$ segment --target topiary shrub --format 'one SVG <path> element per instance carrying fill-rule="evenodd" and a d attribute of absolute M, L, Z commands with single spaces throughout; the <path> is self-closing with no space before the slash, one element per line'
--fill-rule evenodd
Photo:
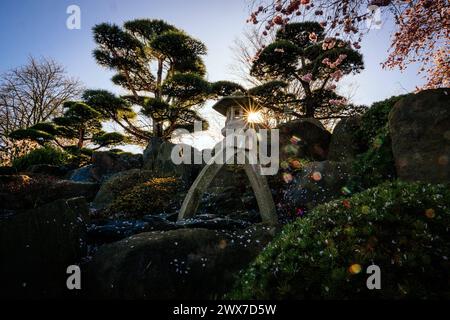
<path fill-rule="evenodd" d="M 124 217 L 128 218 L 141 216 L 146 214 L 159 213 L 164 213 L 164 210 L 173 209 L 175 202 L 177 191 L 179 190 L 180 184 L 178 179 L 171 177 L 166 177 L 162 178 L 153 178 L 145 182 L 139 184 L 130 189 L 123 191 L 111 204 L 106 211 L 108 216 L 120 217 Z"/>
<path fill-rule="evenodd" d="M 44 147 L 33 150 L 26 154 L 13 160 L 12 165 L 15 168 L 20 171 L 25 170 L 30 166 L 39 164 L 58 165 L 63 165 L 69 160 L 70 156 L 62 150 L 58 149 L 48 146 L 44 146 Z"/>
<path fill-rule="evenodd" d="M 418 298 L 425 299 L 450 298 L 449 272 L 450 268 L 450 190 L 449 185 L 435 185 L 420 183 L 409 184 L 402 182 L 394 182 L 381 185 L 345 200 L 334 201 L 317 207 L 306 217 L 286 226 L 282 232 L 257 258 L 241 276 L 233 292 L 227 298 L 240 299 L 302 299 L 307 298 L 348 299 L 383 298 L 389 299 Z M 381 268 L 381 290 L 369 290 L 366 286 L 367 275 L 366 268 L 374 263 Z"/>

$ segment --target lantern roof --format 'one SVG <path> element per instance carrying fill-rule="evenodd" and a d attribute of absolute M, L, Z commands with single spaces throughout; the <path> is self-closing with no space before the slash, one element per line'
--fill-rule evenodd
<path fill-rule="evenodd" d="M 217 103 L 213 105 L 213 109 L 218 112 L 225 116 L 227 115 L 227 110 L 231 107 L 237 106 L 246 109 L 260 109 L 260 107 L 256 101 L 251 96 L 239 94 L 235 94 L 221 98 Z"/>

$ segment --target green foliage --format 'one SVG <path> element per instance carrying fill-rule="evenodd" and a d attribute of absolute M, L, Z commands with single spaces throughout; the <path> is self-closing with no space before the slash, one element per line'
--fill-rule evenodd
<path fill-rule="evenodd" d="M 211 83 L 211 91 L 213 95 L 221 97 L 231 95 L 237 92 L 240 92 L 245 93 L 246 89 L 240 85 L 236 83 L 229 81 L 216 81 L 218 82 Z"/>
<path fill-rule="evenodd" d="M 114 70 L 118 73 L 112 79 L 114 83 L 120 85 L 133 94 L 125 98 L 130 102 L 141 107 L 141 113 L 153 120 L 153 132 L 149 132 L 145 129 L 137 126 L 129 121 L 129 116 L 125 115 L 121 117 L 116 111 L 117 101 L 107 94 L 97 92 L 95 102 L 85 97 L 88 103 L 100 111 L 109 114 L 113 120 L 120 123 L 131 134 L 140 139 L 148 140 L 150 136 L 168 137 L 177 127 L 192 127 L 192 120 L 201 119 L 191 107 L 201 105 L 211 94 L 210 85 L 205 79 L 206 70 L 202 57 L 207 51 L 206 46 L 200 41 L 190 36 L 183 31 L 161 20 L 138 19 L 125 22 L 123 29 L 115 25 L 102 23 L 94 27 L 94 39 L 98 46 L 93 55 L 100 64 Z M 109 101 L 113 100 L 112 109 Z"/>
<path fill-rule="evenodd" d="M 147 19 L 135 19 L 135 20 L 124 22 L 124 28 L 134 35 L 136 38 L 149 39 L 153 39 L 157 36 L 166 32 L 171 31 L 175 31 L 178 29 L 173 26 L 162 20 L 153 19 L 155 20 Z"/>
<path fill-rule="evenodd" d="M 361 147 L 364 152 L 359 155 L 353 165 L 354 176 L 350 179 L 349 186 L 351 190 L 358 192 L 377 185 L 388 180 L 392 180 L 396 177 L 395 162 L 392 151 L 392 145 L 388 125 L 388 115 L 395 104 L 406 95 L 400 95 L 373 104 L 361 117 L 361 126 L 355 133 L 355 141 L 359 141 Z"/>
<path fill-rule="evenodd" d="M 102 186 L 97 196 L 96 201 L 104 203 L 109 203 L 123 193 L 137 185 L 150 180 L 155 177 L 153 171 L 146 170 L 132 169 L 133 170 L 124 171 L 117 174 L 113 176 L 102 184 Z"/>
<path fill-rule="evenodd" d="M 42 145 L 43 144 L 54 139 L 54 136 L 46 132 L 40 130 L 36 130 L 32 128 L 27 128 L 29 129 L 19 129 L 12 132 L 9 136 L 11 138 L 17 140 L 22 140 L 27 139 L 35 141 Z"/>
<path fill-rule="evenodd" d="M 355 192 L 358 192 L 380 184 L 388 180 L 392 180 L 396 177 L 395 162 L 392 151 L 392 145 L 390 136 L 386 125 L 373 140 L 372 144 L 367 151 L 357 156 L 357 158 L 353 164 L 353 168 L 354 176 L 350 179 L 349 184 L 350 189 Z"/>
<path fill-rule="evenodd" d="M 127 109 L 128 103 L 124 100 L 109 95 L 109 93 L 101 91 L 87 91 L 84 95 L 85 100 L 94 103 L 95 107 L 89 105 L 83 101 L 66 101 L 63 106 L 65 111 L 62 116 L 54 118 L 51 122 L 39 123 L 27 129 L 23 129 L 17 130 L 10 135 L 14 139 L 30 139 L 37 142 L 42 145 L 51 142 L 55 143 L 76 157 L 80 156 L 82 157 L 74 162 L 85 163 L 87 159 L 80 150 L 85 148 L 85 143 L 92 143 L 97 144 L 97 148 L 120 144 L 125 141 L 125 137 L 121 134 L 117 133 L 105 133 L 102 129 L 102 121 L 109 119 L 113 116 L 105 112 L 105 109 L 99 108 L 103 113 L 99 112 L 97 103 L 100 95 L 103 103 L 109 103 L 109 109 L 114 108 L 114 116 L 121 112 L 124 113 L 132 109 Z M 72 145 L 75 140 L 77 145 Z"/>
<path fill-rule="evenodd" d="M 143 56 L 143 49 L 141 43 L 134 37 L 130 34 L 124 31 L 116 25 L 107 23 L 104 23 L 94 26 L 93 30 L 95 42 L 102 45 L 98 49 L 94 50 L 93 55 L 96 60 L 100 65 L 115 69 L 124 67 L 133 68 L 139 68 L 139 58 Z"/>
<path fill-rule="evenodd" d="M 290 100 L 295 99 L 295 95 L 287 93 L 288 83 L 283 81 L 275 80 L 273 81 L 269 81 L 262 84 L 258 86 L 253 87 L 248 91 L 250 95 L 255 96 L 260 101 L 262 101 L 263 105 L 268 105 L 275 104 L 280 101 L 286 101 Z"/>
<path fill-rule="evenodd" d="M 50 122 L 40 122 L 42 123 L 38 123 L 30 127 L 29 129 L 35 130 L 46 133 L 47 134 L 54 137 L 55 135 L 56 137 L 59 133 L 60 128 L 54 123 Z"/>
<path fill-rule="evenodd" d="M 155 120 L 156 121 L 162 121 L 165 117 L 167 113 L 170 108 L 170 104 L 166 102 L 161 99 L 155 98 L 144 98 L 143 102 L 141 104 L 142 108 L 141 113 Z"/>
<path fill-rule="evenodd" d="M 174 196 L 178 189 L 180 184 L 176 178 L 169 177 L 167 178 L 154 178 L 134 186 L 130 189 L 122 191 L 114 200 L 107 210 L 107 214 L 110 216 L 121 217 L 133 217 L 156 213 L 162 213 L 173 206 Z"/>
<path fill-rule="evenodd" d="M 132 106 L 127 100 L 117 97 L 113 94 L 105 90 L 87 90 L 83 92 L 82 98 L 85 103 L 93 108 L 100 113 L 105 117 L 113 119 L 120 119 L 125 116 L 130 119 L 135 117 L 136 115 L 133 111 Z"/>
<path fill-rule="evenodd" d="M 170 99 L 175 99 L 177 107 L 188 107 L 205 102 L 210 90 L 210 84 L 201 76 L 194 73 L 175 73 L 164 82 L 162 89 L 163 94 L 167 96 Z"/>
<path fill-rule="evenodd" d="M 125 136 L 117 132 L 110 132 L 106 133 L 102 133 L 93 137 L 91 141 L 101 147 L 104 146 L 111 146 L 121 144 L 125 142 L 126 142 L 126 140 Z"/>
<path fill-rule="evenodd" d="M 311 44 L 311 41 L 309 37 L 310 33 L 314 33 L 318 36 L 317 41 L 321 42 L 324 38 L 324 29 L 318 23 L 314 22 L 304 22 L 300 23 L 295 23 L 287 24 L 284 29 L 280 29 L 277 33 L 276 38 L 282 40 L 286 40 L 292 43 L 301 48 L 305 48 Z"/>
<path fill-rule="evenodd" d="M 204 64 L 200 57 L 201 55 L 205 55 L 207 52 L 206 46 L 198 40 L 194 39 L 182 31 L 176 30 L 169 30 L 171 31 L 164 32 L 154 37 L 151 41 L 149 45 L 152 49 L 162 56 L 169 57 L 173 60 L 173 66 L 177 72 L 194 72 L 202 76 L 206 75 L 205 74 Z"/>
<path fill-rule="evenodd" d="M 378 298 L 389 299 L 418 298 L 423 299 L 450 298 L 448 279 L 450 248 L 450 236 L 448 231 L 450 224 L 450 185 L 436 185 L 421 183 L 412 183 L 395 182 L 387 183 L 353 196 L 345 201 L 334 201 L 317 207 L 306 217 L 286 226 L 278 237 L 264 250 L 241 276 L 229 298 L 238 299 L 359 299 Z M 365 269 L 372 264 L 378 265 L 381 269 L 382 290 L 367 290 Z M 362 267 L 361 273 L 357 273 L 358 268 L 348 269 L 353 265 Z"/>
<path fill-rule="evenodd" d="M 338 39 L 325 38 L 323 28 L 316 22 L 289 23 L 277 32 L 275 40 L 260 52 L 251 69 L 251 75 L 265 82 L 277 80 L 287 82 L 290 86 L 271 86 L 272 90 L 277 89 L 276 97 L 264 102 L 272 105 L 271 109 L 281 114 L 285 112 L 286 106 L 297 116 L 316 117 L 324 119 L 358 113 L 354 106 L 345 103 L 344 99 L 335 92 L 333 81 L 337 81 L 344 75 L 359 73 L 364 67 L 362 55 L 350 47 L 348 43 Z M 266 93 L 257 87 L 255 93 Z"/>
<path fill-rule="evenodd" d="M 396 103 L 407 95 L 401 95 L 399 96 L 394 96 L 390 98 L 383 101 L 373 103 L 371 107 L 362 115 L 361 120 L 361 126 L 357 133 L 358 139 L 369 148 L 377 136 L 384 131 L 387 125 L 388 121 L 388 116 L 391 110 Z"/>
<path fill-rule="evenodd" d="M 269 45 L 263 50 L 256 63 L 254 63 L 251 70 L 251 74 L 257 78 L 270 80 L 272 79 L 287 80 L 285 81 L 294 80 L 297 74 L 297 66 L 300 53 L 301 55 L 301 50 L 298 46 L 287 40 L 277 40 L 277 41 Z"/>
<path fill-rule="evenodd" d="M 30 166 L 39 164 L 60 165 L 64 165 L 69 161 L 70 157 L 67 153 L 58 149 L 48 146 L 44 146 L 44 147 L 36 149 L 30 152 L 25 155 L 20 157 L 13 160 L 12 166 L 20 171 L 26 169 Z"/>

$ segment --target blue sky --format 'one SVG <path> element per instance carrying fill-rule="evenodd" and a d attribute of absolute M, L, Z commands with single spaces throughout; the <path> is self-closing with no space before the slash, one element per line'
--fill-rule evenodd
<path fill-rule="evenodd" d="M 91 29 L 95 24 L 103 22 L 113 22 L 121 25 L 124 21 L 137 18 L 153 18 L 164 19 L 203 41 L 208 46 L 208 54 L 205 60 L 210 81 L 229 79 L 234 78 L 229 67 L 233 62 L 232 48 L 234 39 L 241 35 L 244 29 L 249 26 L 245 23 L 249 12 L 248 1 L 244 0 L 99 0 L 91 1 L 83 0 L 2 0 L 0 6 L 0 37 L 3 43 L 0 52 L 0 73 L 25 63 L 29 55 L 52 57 L 66 67 L 69 74 L 78 78 L 89 88 L 102 88 L 118 92 L 118 88 L 111 84 L 110 79 L 112 73 L 96 64 L 91 54 L 95 46 L 92 37 Z M 354 92 L 353 101 L 359 104 L 368 104 L 394 95 L 411 91 L 424 81 L 416 74 L 417 68 L 413 67 L 404 72 L 382 70 L 380 64 L 387 55 L 389 47 L 389 35 L 392 30 L 391 24 L 386 23 L 381 30 L 373 30 L 364 40 L 362 51 L 367 69 L 359 75 L 345 78 L 342 89 Z M 66 28 L 66 8 L 73 3 L 81 8 L 81 30 L 70 30 Z"/>

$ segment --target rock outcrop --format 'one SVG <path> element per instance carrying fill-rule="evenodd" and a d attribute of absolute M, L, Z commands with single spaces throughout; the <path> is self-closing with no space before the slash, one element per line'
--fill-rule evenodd
<path fill-rule="evenodd" d="M 91 297 L 99 298 L 142 299 L 201 299 L 216 298 L 230 289 L 238 271 L 247 266 L 262 249 L 273 237 L 276 232 L 275 228 L 262 225 L 255 225 L 245 230 L 233 231 L 221 231 L 202 229 L 182 229 L 163 232 L 149 232 L 141 233 L 118 242 L 102 246 L 88 265 L 88 292 Z"/>
<path fill-rule="evenodd" d="M 59 298 L 68 292 L 65 279 L 67 278 L 66 270 L 69 265 L 77 264 L 86 253 L 86 231 L 85 224 L 88 214 L 88 207 L 83 197 L 65 200 L 61 199 L 37 208 L 9 215 L 0 217 L 0 296 L 8 297 L 33 298 Z"/>
<path fill-rule="evenodd" d="M 450 89 L 426 90 L 414 95 L 409 95 L 398 102 L 391 111 L 389 115 L 389 128 L 391 136 L 397 174 L 400 179 L 407 181 L 419 181 L 437 183 L 450 181 Z"/>
<path fill-rule="evenodd" d="M 351 161 L 355 159 L 356 155 L 362 151 L 360 143 L 356 135 L 357 130 L 360 128 L 361 122 L 361 118 L 357 116 L 353 117 L 345 118 L 339 121 L 335 127 L 331 138 L 331 142 L 329 148 L 328 156 L 328 160 L 333 161 Z"/>
<path fill-rule="evenodd" d="M 23 210 L 37 207 L 59 199 L 66 199 L 76 197 L 83 197 L 90 201 L 94 198 L 99 188 L 98 183 L 84 183 L 58 179 L 54 177 L 43 176 L 12 175 L 8 176 L 0 176 L 0 209 L 15 210 Z"/>
<path fill-rule="evenodd" d="M 92 176 L 98 181 L 103 181 L 115 174 L 119 172 L 137 168 L 141 168 L 143 163 L 143 156 L 140 154 L 122 153 L 118 153 L 107 151 L 103 152 L 94 152 L 92 156 L 92 161 L 93 165 L 91 169 Z"/>

